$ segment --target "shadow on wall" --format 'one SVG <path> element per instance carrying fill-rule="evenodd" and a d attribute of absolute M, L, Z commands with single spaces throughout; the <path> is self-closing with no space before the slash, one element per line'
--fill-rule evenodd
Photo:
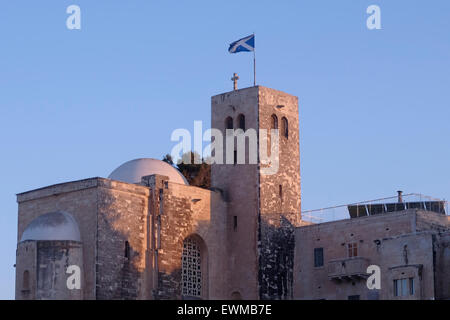
<path fill-rule="evenodd" d="M 260 287 L 260 299 L 265 300 L 288 300 L 293 299 L 293 270 L 295 242 L 295 229 L 289 220 L 280 214 L 264 214 L 261 218 L 259 238 L 260 237 L 259 279 Z"/>
<path fill-rule="evenodd" d="M 101 201 L 106 205 L 99 214 L 99 234 L 97 254 L 98 258 L 97 269 L 97 299 L 161 299 L 166 300 L 173 299 L 208 299 L 208 251 L 205 240 L 196 232 L 209 229 L 209 221 L 194 222 L 191 216 L 191 210 L 187 210 L 181 214 L 173 214 L 169 212 L 151 217 L 149 229 L 153 235 L 149 240 L 144 231 L 146 218 L 145 214 L 137 215 L 141 210 L 132 209 L 118 213 L 117 208 L 113 208 L 115 202 L 107 197 Z M 145 250 L 154 246 L 164 250 Z M 172 198 L 175 205 L 184 206 Z"/>
<path fill-rule="evenodd" d="M 111 300 L 133 300 L 139 298 L 140 290 L 139 283 L 144 283 L 146 276 L 144 272 L 145 268 L 145 261 L 143 241 L 146 240 L 138 235 L 144 231 L 139 231 L 139 226 L 142 226 L 141 216 L 133 217 L 131 212 L 127 212 L 126 218 L 117 213 L 117 210 L 108 210 L 108 205 L 99 214 L 99 219 L 98 223 L 99 233 L 97 253 L 96 278 L 97 280 L 96 298 L 102 300 L 106 299 Z M 114 201 L 107 201 L 103 202 L 113 205 Z M 113 212 L 113 214 L 106 214 L 103 212 Z"/>

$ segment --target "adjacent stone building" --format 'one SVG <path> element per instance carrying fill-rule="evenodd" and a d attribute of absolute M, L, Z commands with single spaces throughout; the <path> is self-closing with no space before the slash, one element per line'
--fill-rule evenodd
<path fill-rule="evenodd" d="M 398 300 L 449 299 L 450 271 L 450 253 L 449 248 L 450 222 L 445 213 L 443 201 L 428 201 L 426 202 L 404 202 L 381 204 L 374 206 L 349 206 L 350 219 L 317 224 L 297 228 L 296 233 L 294 292 L 294 299 L 320 300 L 324 299 Z M 367 268 L 372 265 L 379 266 L 381 289 L 369 289 L 367 282 L 369 275 Z"/>

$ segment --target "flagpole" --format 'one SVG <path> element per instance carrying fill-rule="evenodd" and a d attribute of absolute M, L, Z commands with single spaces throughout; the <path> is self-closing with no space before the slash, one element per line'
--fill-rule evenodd
<path fill-rule="evenodd" d="M 253 33 L 255 43 L 254 41 L 254 47 L 253 51 L 254 55 L 254 62 L 253 60 L 254 64 L 254 86 L 256 86 L 256 42 L 255 33 Z"/>

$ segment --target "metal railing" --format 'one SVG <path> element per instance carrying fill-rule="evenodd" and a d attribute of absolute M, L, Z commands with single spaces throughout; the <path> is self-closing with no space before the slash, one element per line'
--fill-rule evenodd
<path fill-rule="evenodd" d="M 394 196 L 392 197 L 388 197 L 352 203 L 341 205 L 334 206 L 311 210 L 302 210 L 302 220 L 304 220 L 313 223 L 319 223 L 339 220 L 348 219 L 350 218 L 348 206 L 367 205 L 372 205 L 386 203 L 396 203 L 398 200 L 398 196 Z M 439 201 L 444 203 L 445 214 L 448 215 L 449 213 L 448 206 L 449 202 L 444 200 L 417 193 L 411 193 L 409 194 L 402 195 L 402 201 L 406 203 L 411 202 L 416 202 Z"/>

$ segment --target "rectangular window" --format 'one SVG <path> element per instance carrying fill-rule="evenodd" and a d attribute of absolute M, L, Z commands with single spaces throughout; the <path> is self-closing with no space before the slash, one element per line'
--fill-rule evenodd
<path fill-rule="evenodd" d="M 394 280 L 394 295 L 395 297 L 406 296 L 409 294 L 413 295 L 414 289 L 414 281 L 411 277 L 410 279 L 400 279 Z M 408 290 L 408 283 L 409 285 L 409 292 Z"/>
<path fill-rule="evenodd" d="M 409 285 L 410 295 L 414 295 L 415 294 L 414 279 L 415 278 L 410 278 L 409 281 Z"/>
<path fill-rule="evenodd" d="M 401 283 L 402 291 L 401 290 L 402 296 L 407 296 L 408 292 L 407 283 L 408 285 L 408 279 L 401 279 Z"/>
<path fill-rule="evenodd" d="M 324 264 L 324 259 L 323 248 L 315 248 L 314 251 L 314 266 L 317 267 L 322 267 Z"/>
<path fill-rule="evenodd" d="M 348 257 L 354 257 L 358 256 L 357 243 L 352 243 L 348 244 Z"/>
<path fill-rule="evenodd" d="M 397 297 L 399 296 L 399 291 L 400 293 L 399 286 L 399 280 L 394 280 L 394 296 Z"/>
<path fill-rule="evenodd" d="M 238 221 L 237 216 L 234 216 L 233 219 L 233 227 L 234 231 L 237 231 Z"/>

